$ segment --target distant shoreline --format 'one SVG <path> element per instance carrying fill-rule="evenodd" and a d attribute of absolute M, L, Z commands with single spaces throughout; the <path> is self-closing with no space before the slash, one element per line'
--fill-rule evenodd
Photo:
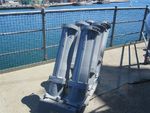
<path fill-rule="evenodd" d="M 103 4 L 112 3 L 117 2 L 115 3 L 125 2 L 129 2 L 129 0 L 107 0 L 103 2 L 96 1 L 98 2 L 90 2 L 92 3 L 88 2 L 82 2 L 76 3 L 78 2 L 70 3 L 61 3 L 47 4 L 41 5 L 37 4 L 33 5 L 28 5 L 20 6 L 22 5 L 18 6 L 12 6 L 14 5 L 8 6 L 0 6 L 0 10 L 4 10 L 19 9 L 36 9 L 44 7 L 47 8 L 48 7 L 52 7 L 67 6 L 71 6 L 69 5 L 75 6 L 86 5 L 99 4 Z"/>
<path fill-rule="evenodd" d="M 0 7 L 0 10 L 5 10 L 18 9 L 36 9 L 32 6 L 29 7 L 25 6 L 20 6 L 22 7 L 18 6 L 16 7 L 12 6 L 14 7 Z"/>

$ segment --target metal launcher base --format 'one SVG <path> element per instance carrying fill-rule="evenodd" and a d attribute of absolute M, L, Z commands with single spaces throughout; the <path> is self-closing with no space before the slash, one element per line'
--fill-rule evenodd
<path fill-rule="evenodd" d="M 79 110 L 69 105 L 64 104 L 63 102 L 59 102 L 49 99 L 51 100 L 45 99 L 41 99 L 39 105 L 38 113 L 80 113 L 76 110 Z"/>

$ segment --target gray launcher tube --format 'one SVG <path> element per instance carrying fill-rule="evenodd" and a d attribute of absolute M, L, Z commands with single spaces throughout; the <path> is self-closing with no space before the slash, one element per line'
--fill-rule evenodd
<path fill-rule="evenodd" d="M 99 24 L 101 23 L 98 23 L 92 24 L 98 27 L 101 33 L 102 31 L 103 33 L 101 38 L 97 38 L 97 41 L 99 41 L 99 43 L 97 43 L 97 45 L 95 44 L 96 45 L 94 46 L 98 48 L 93 49 L 96 50 L 98 50 L 98 52 L 95 52 L 93 56 L 91 62 L 91 73 L 92 75 L 88 82 L 89 86 L 87 90 L 87 93 L 83 104 L 86 105 L 87 105 L 94 92 L 96 89 L 98 82 L 98 77 L 100 77 L 100 71 L 102 63 L 103 56 L 104 50 L 106 47 L 108 36 L 111 25 L 110 24 L 105 22 L 106 23 Z M 95 53 L 98 53 L 97 56 Z M 93 70 L 94 68 L 94 72 Z M 101 40 L 98 40 L 99 39 Z M 95 62 L 96 61 L 98 62 Z M 98 45 L 98 47 L 97 46 Z"/>
<path fill-rule="evenodd" d="M 68 25 L 63 25 L 63 28 L 60 42 L 58 52 L 57 54 L 56 61 L 52 76 L 50 76 L 49 81 L 50 81 L 49 88 L 49 96 L 57 97 L 60 93 L 61 91 L 62 93 L 63 85 L 65 84 L 66 80 L 66 73 L 68 68 L 67 63 L 67 62 L 69 58 L 69 52 L 74 50 L 70 50 L 74 48 L 71 47 L 75 39 L 78 35 L 79 29 L 76 25 L 70 24 Z"/>
<path fill-rule="evenodd" d="M 75 46 L 73 55 L 71 65 L 72 70 L 74 67 L 76 56 L 79 43 L 81 32 L 82 27 L 90 25 L 86 22 L 84 21 L 77 21 L 76 24 L 79 28 L 80 29 L 79 32 L 78 37 L 77 35 Z"/>
<path fill-rule="evenodd" d="M 98 63 L 102 62 L 104 51 L 104 50 L 106 47 L 107 42 L 110 28 L 111 26 L 109 23 L 105 22 L 101 23 L 93 23 L 93 26 L 98 27 L 100 32 L 102 33 L 102 36 L 99 36 L 101 35 L 98 36 L 102 38 L 96 38 L 95 43 L 94 49 L 95 48 L 93 52 L 93 57 L 91 61 L 91 67 L 90 71 L 91 73 L 95 73 L 96 75 L 96 68 Z M 98 54 L 100 55 L 97 55 Z"/>
<path fill-rule="evenodd" d="M 98 34 L 99 36 L 99 32 L 96 30 L 91 26 L 87 26 L 83 28 L 81 32 L 81 37 L 79 43 L 79 45 L 77 53 L 76 61 L 74 70 L 72 80 L 69 81 L 68 86 L 69 84 L 69 88 L 68 95 L 66 101 L 67 103 L 72 105 L 75 106 L 80 106 L 85 97 L 88 82 L 90 66 L 90 61 L 92 57 L 93 53 L 92 55 L 94 44 L 94 42 L 97 36 Z"/>

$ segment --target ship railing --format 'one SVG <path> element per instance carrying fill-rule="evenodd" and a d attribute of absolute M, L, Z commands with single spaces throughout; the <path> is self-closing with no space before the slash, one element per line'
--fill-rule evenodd
<path fill-rule="evenodd" d="M 148 12 L 148 6 L 144 7 L 119 7 L 115 7 L 101 8 L 89 8 L 67 9 L 61 9 L 51 10 L 43 9 L 35 11 L 10 12 L 0 13 L 0 45 L 2 46 L 0 50 L 0 65 L 6 64 L 6 66 L 0 70 L 11 69 L 18 67 L 25 67 L 31 64 L 35 65 L 36 64 L 48 62 L 50 61 L 54 61 L 59 43 L 60 34 L 61 30 L 61 25 L 65 23 L 72 23 L 76 21 L 84 20 L 88 19 L 92 19 L 96 21 L 101 21 L 105 20 L 110 22 L 112 25 L 111 31 L 107 45 L 107 48 L 116 47 L 128 42 L 130 43 L 134 41 L 142 41 L 142 32 L 144 32 L 145 19 Z M 25 62 L 20 60 L 19 61 L 19 57 L 25 54 L 31 54 L 35 53 L 36 54 L 29 57 L 32 57 L 30 62 L 18 63 L 19 62 Z M 32 34 L 34 38 L 39 38 L 40 42 L 35 42 L 38 39 L 34 39 L 35 43 L 32 45 L 30 41 L 32 39 L 28 39 L 29 34 Z M 11 55 L 16 55 L 18 61 L 16 61 L 16 65 L 10 59 Z M 25 45 L 20 45 L 22 36 L 27 38 Z M 36 51 L 41 51 L 38 54 L 40 58 L 35 61 L 33 60 L 37 58 Z M 8 45 L 7 41 L 10 38 L 15 38 L 10 40 L 12 44 Z M 138 29 L 132 32 L 131 27 Z M 132 39 L 127 37 L 131 37 L 133 35 L 137 38 Z M 135 12 L 137 16 L 135 20 L 134 16 Z M 125 32 L 120 34 L 119 30 Z M 121 44 L 119 40 L 122 40 Z M 22 60 L 26 60 L 23 57 Z M 41 43 L 39 44 L 36 45 L 36 43 Z M 6 61 L 2 60 L 5 58 Z M 3 20 L 3 18 L 6 19 L 7 20 Z M 57 40 L 55 39 L 57 36 Z M 8 49 L 8 51 L 4 51 Z"/>

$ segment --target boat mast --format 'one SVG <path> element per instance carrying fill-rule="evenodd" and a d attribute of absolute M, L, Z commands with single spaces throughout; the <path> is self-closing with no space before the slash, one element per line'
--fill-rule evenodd
<path fill-rule="evenodd" d="M 130 7 L 132 7 L 132 0 L 130 0 Z"/>

